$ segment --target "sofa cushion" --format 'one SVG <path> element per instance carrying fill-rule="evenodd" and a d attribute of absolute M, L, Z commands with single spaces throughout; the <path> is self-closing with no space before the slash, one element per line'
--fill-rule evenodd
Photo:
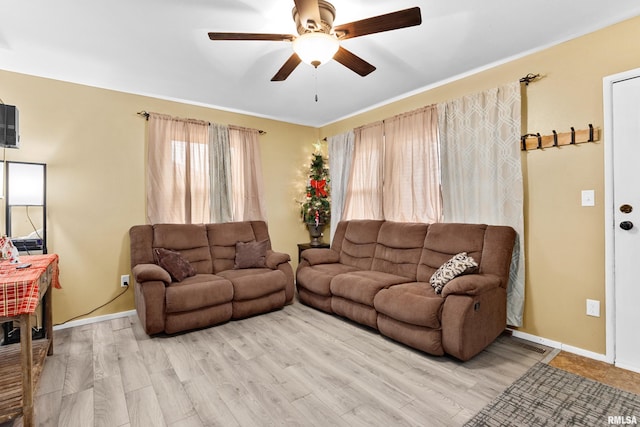
<path fill-rule="evenodd" d="M 232 283 L 234 291 L 233 300 L 235 301 L 248 300 L 257 298 L 284 290 L 287 282 L 286 276 L 281 270 L 261 269 L 253 269 L 231 270 L 220 272 L 219 275 L 227 279 Z"/>
<path fill-rule="evenodd" d="M 465 251 L 454 256 L 437 269 L 432 276 L 429 281 L 436 294 L 440 294 L 444 286 L 450 281 L 456 277 L 473 272 L 477 270 L 478 264 L 473 258 L 468 256 Z"/>
<path fill-rule="evenodd" d="M 154 248 L 154 257 L 157 265 L 158 265 L 168 272 L 173 280 L 179 282 L 188 277 L 194 276 L 196 272 L 189 262 L 182 257 L 180 253 L 170 250 L 162 248 Z"/>
<path fill-rule="evenodd" d="M 218 305 L 232 301 L 233 297 L 233 287 L 231 282 L 221 277 L 209 274 L 197 274 L 197 275 L 187 278 L 180 282 L 175 282 L 168 285 L 165 294 L 166 312 L 171 313 L 187 311 Z"/>
<path fill-rule="evenodd" d="M 340 245 L 340 263 L 354 267 L 363 270 L 370 270 L 377 243 L 377 239 L 379 230 L 384 221 L 374 220 L 353 220 L 348 222 L 346 228 L 343 239 Z"/>
<path fill-rule="evenodd" d="M 162 248 L 177 251 L 194 267 L 197 273 L 206 274 L 212 273 L 212 263 L 208 243 L 205 226 L 201 224 L 157 224 L 153 226 L 153 248 Z"/>
<path fill-rule="evenodd" d="M 258 240 L 255 234 L 251 222 L 231 222 L 229 223 L 207 224 L 206 228 L 208 239 L 208 244 L 210 247 L 210 255 L 213 261 L 213 272 L 216 273 L 227 270 L 231 270 L 234 268 L 236 252 L 236 242 L 249 242 Z"/>
<path fill-rule="evenodd" d="M 434 223 L 429 226 L 425 240 L 424 247 L 417 271 L 417 281 L 422 282 L 428 282 L 431 277 L 439 267 L 458 253 L 465 252 L 470 256 L 481 266 L 483 266 L 482 256 L 485 242 L 485 233 L 488 225 L 478 224 Z M 479 271 L 482 273 L 483 267 L 480 267 Z"/>
<path fill-rule="evenodd" d="M 444 299 L 436 294 L 434 290 L 428 283 L 422 282 L 413 282 L 392 286 L 377 293 L 374 299 L 374 306 L 377 311 L 384 314 L 389 317 L 412 325 L 417 325 L 437 329 L 441 328 L 441 312 Z"/>
<path fill-rule="evenodd" d="M 297 270 L 296 275 L 296 282 L 298 287 L 302 287 L 315 294 L 325 296 L 331 296 L 330 284 L 333 278 L 341 274 L 357 271 L 359 271 L 357 268 L 337 263 L 335 264 L 322 264 L 311 266 L 306 266 Z"/>
<path fill-rule="evenodd" d="M 368 271 L 359 271 L 338 275 L 331 281 L 330 288 L 332 294 L 352 301 L 372 307 L 375 295 L 381 290 L 392 285 L 403 283 L 410 282 L 408 278 L 387 273 L 367 270 Z"/>
<path fill-rule="evenodd" d="M 265 259 L 266 260 L 268 240 L 246 242 L 237 242 L 235 246 L 236 250 L 235 256 L 234 269 L 258 268 L 262 268 L 266 267 Z"/>
<path fill-rule="evenodd" d="M 405 223 L 386 221 L 381 227 L 378 234 L 377 243 L 371 269 L 402 276 L 408 278 L 412 281 L 416 280 L 417 266 L 421 256 L 427 231 L 428 225 L 419 223 Z"/>

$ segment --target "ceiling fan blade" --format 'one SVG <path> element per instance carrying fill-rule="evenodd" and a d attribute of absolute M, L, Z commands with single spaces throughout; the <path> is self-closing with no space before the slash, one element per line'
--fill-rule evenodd
<path fill-rule="evenodd" d="M 357 37 L 370 34 L 388 31 L 403 28 L 420 25 L 422 21 L 419 6 L 407 9 L 344 24 L 334 27 L 335 32 L 341 40 Z"/>
<path fill-rule="evenodd" d="M 271 81 L 284 81 L 294 70 L 301 62 L 301 60 L 297 54 L 293 53 L 289 58 L 272 78 Z"/>
<path fill-rule="evenodd" d="M 299 17 L 300 22 L 303 27 L 309 30 L 318 30 L 321 26 L 321 22 L 320 11 L 318 3 L 318 0 L 294 0 L 295 6 L 297 10 Z"/>
<path fill-rule="evenodd" d="M 376 67 L 347 50 L 342 47 L 340 47 L 337 52 L 334 56 L 333 59 L 360 75 L 364 77 L 374 71 Z"/>
<path fill-rule="evenodd" d="M 214 32 L 209 32 L 208 34 L 210 39 L 215 41 L 222 40 L 248 40 L 271 41 L 291 41 L 295 40 L 296 36 L 289 34 L 272 34 L 250 33 L 236 33 Z"/>

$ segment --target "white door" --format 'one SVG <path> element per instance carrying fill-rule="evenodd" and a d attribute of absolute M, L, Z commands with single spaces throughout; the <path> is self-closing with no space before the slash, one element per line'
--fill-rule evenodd
<path fill-rule="evenodd" d="M 614 365 L 640 373 L 640 176 L 638 172 L 640 168 L 640 75 L 611 82 L 611 120 L 609 133 L 611 140 L 606 142 L 611 144 L 612 202 L 606 209 L 612 209 L 611 217 L 613 221 L 607 226 L 612 227 L 613 247 L 613 278 L 614 358 Z"/>

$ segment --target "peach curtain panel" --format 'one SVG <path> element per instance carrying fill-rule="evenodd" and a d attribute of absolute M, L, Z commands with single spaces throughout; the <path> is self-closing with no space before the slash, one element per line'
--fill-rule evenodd
<path fill-rule="evenodd" d="M 346 220 L 357 219 L 383 219 L 383 182 L 384 160 L 384 122 L 379 122 L 354 129 L 354 146 L 350 177 L 346 195 L 344 211 L 342 218 Z"/>
<path fill-rule="evenodd" d="M 147 221 L 152 224 L 161 223 L 200 223 L 257 220 L 266 220 L 259 140 L 259 134 L 257 130 L 231 126 L 215 125 L 207 122 L 189 119 L 181 119 L 150 112 L 148 119 L 147 206 Z"/>
<path fill-rule="evenodd" d="M 150 113 L 148 121 L 147 209 L 147 219 L 149 223 L 202 223 L 209 221 L 209 189 L 208 130 L 208 122 L 193 120 L 176 120 L 169 116 Z"/>
<path fill-rule="evenodd" d="M 519 141 L 521 133 L 521 90 L 519 81 L 506 85 L 446 102 L 438 105 L 442 176 L 442 188 L 444 204 L 444 221 L 506 225 L 513 227 L 520 237 L 513 254 L 508 290 L 507 324 L 521 327 L 524 304 L 524 245 L 523 182 Z"/>
<path fill-rule="evenodd" d="M 442 201 L 439 182 L 440 178 L 438 135 L 438 112 L 435 104 L 384 120 L 384 133 L 385 137 L 384 160 L 383 208 L 385 219 L 400 222 L 421 222 L 432 223 L 441 221 L 442 213 Z"/>
<path fill-rule="evenodd" d="M 384 219 L 401 222 L 437 222 L 441 220 L 442 212 L 442 201 L 439 184 L 438 119 L 437 107 L 432 105 L 379 122 L 355 129 L 355 138 L 349 183 L 346 189 L 343 219 Z M 330 157 L 332 171 L 337 160 Z M 333 206 L 334 217 L 339 213 Z M 336 188 L 334 187 L 333 197 L 336 198 Z"/>

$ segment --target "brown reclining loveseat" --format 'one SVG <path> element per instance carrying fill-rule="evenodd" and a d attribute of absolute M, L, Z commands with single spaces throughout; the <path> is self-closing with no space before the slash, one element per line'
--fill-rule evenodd
<path fill-rule="evenodd" d="M 329 313 L 333 313 L 378 330 L 381 334 L 420 350 L 435 355 L 449 354 L 463 361 L 471 358 L 492 342 L 506 327 L 506 291 L 516 233 L 511 227 L 476 224 L 458 224 L 444 223 L 428 224 L 367 220 L 352 220 L 339 223 L 330 249 L 309 249 L 302 252 L 302 260 L 296 271 L 296 280 L 299 298 L 301 302 Z M 439 295 L 429 281 L 438 269 L 454 256 L 464 252 L 478 264 L 477 269 L 470 268 L 444 285 Z"/>
<path fill-rule="evenodd" d="M 288 254 L 274 252 L 271 247 L 267 226 L 263 220 L 217 224 L 165 224 L 133 226 L 130 230 L 131 264 L 135 293 L 135 306 L 145 332 L 150 335 L 162 332 L 171 333 L 210 326 L 233 319 L 238 319 L 274 310 L 292 302 L 294 293 L 293 272 Z"/>

